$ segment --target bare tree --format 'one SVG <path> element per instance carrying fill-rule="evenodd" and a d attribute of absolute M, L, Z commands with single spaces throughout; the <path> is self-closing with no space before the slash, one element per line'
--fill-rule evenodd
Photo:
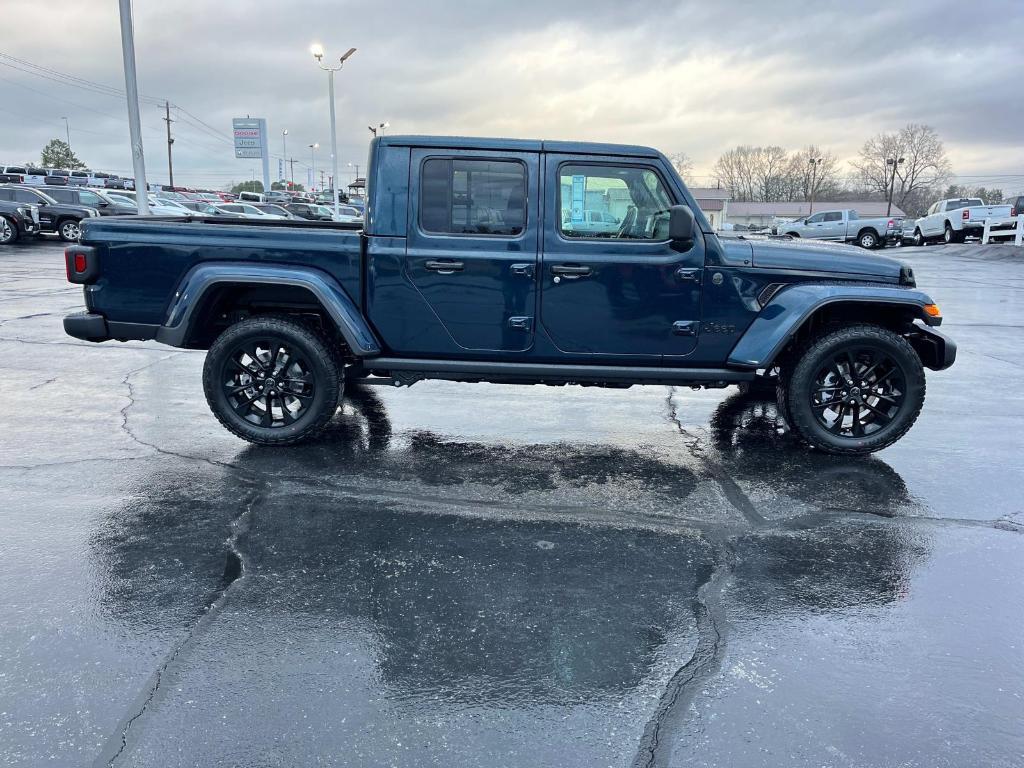
<path fill-rule="evenodd" d="M 739 146 L 722 154 L 716 163 L 714 170 L 720 184 L 728 190 L 733 200 L 745 202 L 757 200 L 760 191 L 755 168 L 757 155 L 761 149 L 749 146 Z"/>
<path fill-rule="evenodd" d="M 676 152 L 668 157 L 673 166 L 685 183 L 689 185 L 692 183 L 694 166 L 692 159 L 684 152 Z"/>
<path fill-rule="evenodd" d="M 739 146 L 722 154 L 715 166 L 715 172 L 721 184 L 727 188 L 735 201 L 779 201 L 797 199 L 800 193 L 802 168 L 798 173 L 798 163 L 783 147 L 775 146 L 760 147 Z"/>
<path fill-rule="evenodd" d="M 841 193 L 842 188 L 838 157 L 815 145 L 810 145 L 792 155 L 790 162 L 790 168 L 788 174 L 791 185 L 788 200 L 810 200 L 812 196 L 814 200 L 829 200 Z M 812 158 L 816 163 L 811 163 Z"/>
<path fill-rule="evenodd" d="M 887 195 L 892 178 L 893 168 L 886 160 L 897 160 L 893 198 L 894 202 L 905 211 L 919 208 L 923 199 L 936 194 L 951 176 L 951 166 L 942 143 L 934 129 L 929 126 L 911 123 L 896 133 L 881 133 L 868 140 L 860 151 L 859 160 L 851 163 L 861 184 L 874 191 Z M 901 157 L 905 162 L 899 163 Z"/>

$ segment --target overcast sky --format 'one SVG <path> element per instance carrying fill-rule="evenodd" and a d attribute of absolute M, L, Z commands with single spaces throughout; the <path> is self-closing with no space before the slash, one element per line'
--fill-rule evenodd
<path fill-rule="evenodd" d="M 1024 189 L 1024 99 L 1019 86 L 1024 63 L 1023 0 L 891 0 L 887 2 L 729 2 L 483 1 L 135 0 L 135 29 L 140 93 L 169 100 L 217 131 L 199 127 L 191 117 L 172 110 L 176 183 L 220 185 L 250 177 L 256 162 L 232 158 L 230 118 L 248 114 L 269 119 L 274 179 L 285 129 L 298 180 L 304 180 L 311 142 L 320 142 L 317 167 L 330 165 L 326 75 L 318 70 L 308 52 L 311 41 L 321 42 L 334 59 L 350 46 L 359 48 L 337 80 L 339 160 L 364 166 L 370 125 L 388 120 L 393 133 L 488 135 L 643 143 L 692 156 L 698 175 L 709 174 L 720 152 L 738 144 L 779 144 L 793 150 L 811 142 L 850 159 L 868 136 L 916 121 L 935 126 L 962 181 Z M 47 139 L 64 136 L 64 115 L 70 119 L 72 148 L 91 168 L 130 172 L 124 100 L 10 68 L 11 59 L 0 59 L 0 164 L 36 160 Z M 1 0 L 5 31 L 0 52 L 76 77 L 124 88 L 116 0 Z M 166 180 L 163 111 L 148 103 L 141 107 L 148 173 L 153 180 Z"/>

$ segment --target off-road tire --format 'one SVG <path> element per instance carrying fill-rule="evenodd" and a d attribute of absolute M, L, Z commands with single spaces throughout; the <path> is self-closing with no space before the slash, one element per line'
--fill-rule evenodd
<path fill-rule="evenodd" d="M 344 370 L 333 353 L 333 343 L 321 330 L 290 318 L 271 316 L 258 316 L 245 319 L 227 328 L 214 342 L 208 351 L 203 371 L 203 383 L 205 395 L 212 412 L 225 428 L 242 439 L 263 446 L 282 446 L 295 444 L 311 438 L 326 426 L 336 412 L 343 393 Z M 246 344 L 267 341 L 293 349 L 309 369 L 309 378 L 314 387 L 311 401 L 294 421 L 276 426 L 261 426 L 243 417 L 229 401 L 226 381 L 232 358 Z M 285 398 L 279 397 L 276 402 L 284 418 Z M 271 425 L 276 420 L 271 409 Z M 274 400 L 267 400 L 273 410 Z"/>
<path fill-rule="evenodd" d="M 19 238 L 19 232 L 17 226 L 6 217 L 0 215 L 0 245 L 9 245 L 15 243 Z"/>
<path fill-rule="evenodd" d="M 875 325 L 857 324 L 827 331 L 808 342 L 793 355 L 794 364 L 791 374 L 780 379 L 778 395 L 780 410 L 798 439 L 824 452 L 841 455 L 864 455 L 880 450 L 898 441 L 914 424 L 922 409 L 926 391 L 925 374 L 920 358 L 906 339 L 890 330 Z M 812 408 L 812 391 L 816 389 L 815 378 L 822 366 L 838 352 L 858 348 L 871 347 L 887 355 L 900 370 L 904 384 L 903 401 L 889 422 L 871 434 L 857 437 L 834 434 L 818 421 Z"/>

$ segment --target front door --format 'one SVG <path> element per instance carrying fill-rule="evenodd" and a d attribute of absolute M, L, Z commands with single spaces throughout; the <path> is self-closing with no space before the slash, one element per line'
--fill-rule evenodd
<path fill-rule="evenodd" d="M 426 302 L 455 345 L 451 348 L 419 351 L 437 353 L 472 351 L 525 351 L 533 345 L 536 308 L 536 276 L 539 231 L 537 194 L 539 177 L 538 153 L 494 152 L 483 158 L 478 150 L 468 156 L 455 150 L 412 150 L 410 194 L 413 216 L 409 223 L 405 275 Z"/>
<path fill-rule="evenodd" d="M 669 208 L 677 202 L 657 165 L 634 159 L 611 157 L 584 163 L 576 158 L 551 154 L 545 158 L 546 222 L 541 267 L 541 323 L 554 344 L 564 353 L 641 358 L 656 361 L 662 357 L 690 354 L 697 344 L 704 265 L 704 241 L 699 230 L 692 244 L 683 247 L 668 240 Z"/>

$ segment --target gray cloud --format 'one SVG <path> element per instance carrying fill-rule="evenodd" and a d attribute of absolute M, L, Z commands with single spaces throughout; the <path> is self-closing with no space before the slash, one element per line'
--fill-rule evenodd
<path fill-rule="evenodd" d="M 339 157 L 342 163 L 365 163 L 367 124 L 389 120 L 397 132 L 485 134 L 640 142 L 689 153 L 706 173 L 720 152 L 738 143 L 776 143 L 795 148 L 812 142 L 850 158 L 869 135 L 914 121 L 932 124 L 946 142 L 959 174 L 1024 173 L 1024 101 L 1015 92 L 1015 78 L 1024 66 L 1024 48 L 1006 32 L 1024 21 L 1024 5 L 1017 1 L 905 0 L 899 3 L 801 2 L 540 2 L 289 2 L 262 0 L 212 3 L 196 0 L 155 3 L 139 0 L 135 8 L 140 87 L 144 94 L 169 99 L 223 132 L 219 139 L 184 116 L 174 126 L 177 177 L 211 185 L 249 177 L 252 162 L 233 160 L 228 142 L 231 116 L 250 114 L 269 118 L 273 153 L 281 155 L 280 129 L 289 128 L 288 149 L 300 164 L 309 163 L 308 143 L 320 141 L 319 167 L 328 166 L 326 83 L 307 52 L 314 38 L 336 54 L 353 44 L 360 49 L 338 79 Z M 47 139 L 63 134 L 62 115 L 70 116 L 74 149 L 92 166 L 126 170 L 130 164 L 123 101 L 0 67 L 0 161 L 17 162 L 36 156 Z M 5 17 L 20 29 L 48 29 L 45 47 L 38 36 L 8 36 L 0 50 L 38 64 L 123 88 L 116 4 L 107 2 L 5 0 Z M 162 179 L 166 168 L 160 113 L 150 104 L 143 108 L 150 175 Z"/>

